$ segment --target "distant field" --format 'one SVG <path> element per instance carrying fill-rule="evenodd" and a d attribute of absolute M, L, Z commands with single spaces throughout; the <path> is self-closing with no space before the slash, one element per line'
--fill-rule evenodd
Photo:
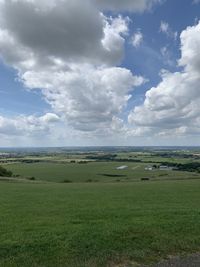
<path fill-rule="evenodd" d="M 18 174 L 24 177 L 31 177 L 33 176 L 37 179 L 56 182 L 70 181 L 73 182 L 104 182 L 127 181 L 137 181 L 144 177 L 152 179 L 181 179 L 196 178 L 200 178 L 200 174 L 186 172 L 174 171 L 162 171 L 158 170 L 150 171 L 146 171 L 144 167 L 149 165 L 144 163 L 124 162 L 90 162 L 85 164 L 73 163 L 61 163 L 23 163 L 9 164 L 5 167 L 10 170 L 15 174 Z M 117 166 L 118 167 L 124 165 L 128 166 L 128 168 L 121 170 L 117 170 Z"/>
<path fill-rule="evenodd" d="M 183 163 L 194 162 L 200 162 L 200 157 L 195 158 L 189 157 L 185 158 L 185 155 L 186 157 L 187 153 L 178 154 L 175 156 L 171 155 L 173 156 L 164 157 L 166 156 L 161 156 L 162 154 L 159 156 L 158 156 L 153 152 L 148 152 L 150 153 L 144 152 L 140 152 L 142 153 L 136 152 L 127 152 L 129 153 L 123 152 L 125 153 L 120 152 L 117 154 L 117 158 L 122 158 L 131 159 L 140 160 L 143 162 L 158 162 L 162 163 L 163 162 L 180 163 L 185 164 Z"/>
<path fill-rule="evenodd" d="M 122 183 L 59 184 L 55 183 L 36 184 L 32 183 L 14 183 L 0 182 L 0 267 L 7 267 L 108 267 L 119 266 L 116 264 L 128 262 L 149 263 L 160 259 L 168 255 L 173 255 L 184 252 L 188 253 L 200 250 L 200 199 L 199 195 L 200 189 L 200 181 L 195 179 L 190 181 L 177 181 Z"/>

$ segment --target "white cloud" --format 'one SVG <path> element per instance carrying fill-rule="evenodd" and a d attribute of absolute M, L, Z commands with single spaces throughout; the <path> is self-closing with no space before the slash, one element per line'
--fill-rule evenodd
<path fill-rule="evenodd" d="M 59 121 L 60 120 L 58 116 L 56 114 L 50 113 L 46 113 L 46 114 L 40 117 L 40 121 L 44 122 L 45 123 L 54 123 Z"/>
<path fill-rule="evenodd" d="M 0 116 L 0 135 L 7 135 L 5 136 L 14 135 L 12 136 L 29 135 L 27 136 L 35 135 L 43 133 L 44 134 L 48 134 L 51 128 L 55 123 L 60 121 L 60 118 L 55 114 L 50 113 L 46 113 L 45 115 L 39 117 L 31 115 L 32 116 L 26 116 L 22 115 L 11 118 Z"/>
<path fill-rule="evenodd" d="M 4 42 L 0 44 L 0 51 L 3 55 L 4 59 L 10 64 L 14 63 L 21 64 L 18 68 L 25 67 L 29 68 L 35 66 L 36 68 L 40 65 L 45 66 L 52 65 L 56 59 L 62 62 L 85 61 L 93 63 L 101 63 L 105 61 L 107 63 L 115 63 L 115 59 L 112 58 L 112 54 L 103 47 L 102 42 L 104 38 L 104 32 L 105 18 L 88 0 L 84 1 L 84 5 L 81 5 L 80 1 L 76 0 L 71 0 L 63 1 L 59 0 L 50 2 L 37 0 L 31 1 L 17 0 L 19 1 L 7 1 L 0 4 L 0 12 L 1 32 L 6 38 Z M 118 60 L 122 57 L 120 52 Z M 7 49 L 6 43 L 10 44 Z"/>
<path fill-rule="evenodd" d="M 162 79 L 161 83 L 147 91 L 145 100 L 143 105 L 137 107 L 129 114 L 129 122 L 135 126 L 144 127 L 149 127 L 154 134 L 169 135 L 188 135 L 200 133 L 200 104 L 200 59 L 199 48 L 200 46 L 200 22 L 196 26 L 189 27 L 180 34 L 181 42 L 181 57 L 178 64 L 183 67 L 183 71 L 172 73 L 163 70 L 161 74 Z"/>
<path fill-rule="evenodd" d="M 30 88 L 43 88 L 43 93 L 47 101 L 52 107 L 55 112 L 63 116 L 71 126 L 77 129 L 90 131 L 95 129 L 100 126 L 108 126 L 115 115 L 119 115 L 122 111 L 130 97 L 129 93 L 133 88 L 145 82 L 145 80 L 141 77 L 133 76 L 131 72 L 127 69 L 114 67 L 110 68 L 95 68 L 90 65 L 80 66 L 76 65 L 71 67 L 71 72 L 51 72 L 47 71 L 40 72 L 30 71 L 23 74 L 22 79 L 26 86 Z"/>
<path fill-rule="evenodd" d="M 125 41 L 129 34 L 129 18 L 121 16 L 106 17 L 102 12 L 106 10 L 140 12 L 148 10 L 155 4 L 162 2 L 158 0 L 128 0 L 122 1 L 84 0 L 84 5 L 82 0 L 0 0 L 0 57 L 4 62 L 18 71 L 18 78 L 28 88 L 41 90 L 44 98 L 52 107 L 52 112 L 40 117 L 34 116 L 20 116 L 13 118 L 1 117 L 0 134 L 9 135 L 38 136 L 45 133 L 57 136 L 52 125 L 62 123 L 58 131 L 60 135 L 66 137 L 70 132 L 72 136 L 81 135 L 89 139 L 92 135 L 99 136 L 113 135 L 113 132 L 126 134 L 130 132 L 121 118 L 130 96 L 132 90 L 146 81 L 143 77 L 135 76 L 128 69 L 117 67 L 123 58 Z M 137 46 L 142 42 L 142 35 L 139 31 L 132 42 Z M 139 130 L 135 130 L 132 134 L 138 135 Z"/>
<path fill-rule="evenodd" d="M 160 32 L 164 33 L 165 35 L 166 33 L 166 36 L 175 40 L 177 39 L 178 33 L 173 31 L 170 26 L 169 23 L 165 22 L 166 21 L 161 21 L 160 28 Z"/>
<path fill-rule="evenodd" d="M 197 72 L 198 75 L 200 72 L 200 56 L 199 52 L 200 38 L 200 20 L 199 23 L 196 25 L 191 27 L 187 27 L 186 30 L 183 31 L 180 36 L 181 40 L 181 47 L 182 55 L 179 61 L 179 65 L 185 67 L 186 71 L 191 72 Z"/>
<path fill-rule="evenodd" d="M 119 15 L 118 17 L 114 18 L 111 17 L 107 18 L 104 15 L 104 20 L 105 24 L 104 29 L 104 37 L 101 41 L 103 46 L 106 51 L 105 56 L 110 55 L 108 54 L 112 55 L 112 58 L 115 59 L 115 62 L 120 61 L 123 57 L 125 39 L 123 38 L 128 34 L 128 30 L 129 18 L 127 17 L 123 18 Z M 106 60 L 106 58 L 104 62 L 105 64 Z"/>
<path fill-rule="evenodd" d="M 193 0 L 193 4 L 199 4 L 200 2 L 200 0 Z"/>
<path fill-rule="evenodd" d="M 122 18 L 121 16 L 114 18 L 108 18 L 102 14 L 93 1 L 89 0 L 85 0 L 83 5 L 81 0 L 53 0 L 49 1 L 43 0 L 19 0 L 15 1 L 0 1 L 0 53 L 4 61 L 18 69 L 19 71 L 32 68 L 38 69 L 40 67 L 58 67 L 57 65 L 67 68 L 67 63 L 79 62 L 95 64 L 103 64 L 114 65 L 119 63 L 122 58 L 123 54 L 124 35 L 128 33 L 128 18 Z M 123 1 L 123 5 L 119 0 L 115 5 L 122 9 L 129 9 L 129 7 L 136 11 L 145 9 L 160 1 L 152 0 L 146 0 L 140 1 Z M 104 5 L 109 9 L 109 6 L 114 4 L 114 2 L 104 1 Z"/>
<path fill-rule="evenodd" d="M 176 64 L 173 59 L 173 57 L 170 50 L 169 49 L 167 45 L 165 46 L 163 46 L 160 50 L 161 54 L 163 58 L 163 63 L 166 65 L 173 66 L 177 65 Z"/>
<path fill-rule="evenodd" d="M 167 33 L 169 30 L 169 24 L 167 22 L 161 21 L 160 27 L 160 31 L 164 33 Z"/>
<path fill-rule="evenodd" d="M 140 46 L 143 40 L 143 35 L 139 29 L 138 29 L 136 33 L 132 36 L 131 42 L 134 47 L 136 48 Z"/>
<path fill-rule="evenodd" d="M 85 131 L 96 131 L 97 127 L 104 128 L 110 128 L 113 118 L 118 117 L 125 107 L 130 97 L 130 92 L 135 87 L 145 82 L 145 78 L 135 76 L 128 70 L 124 68 L 115 67 L 115 64 L 119 63 L 123 56 L 125 39 L 128 34 L 128 30 L 129 18 L 120 16 L 112 17 L 107 17 L 100 12 L 92 2 L 88 0 L 84 1 L 84 6 L 80 0 L 58 0 L 44 1 L 34 0 L 30 1 L 24 0 L 0 2 L 0 53 L 3 60 L 8 64 L 18 70 L 19 78 L 28 88 L 35 89 L 41 88 L 45 100 L 51 105 L 53 112 L 57 114 L 65 120 L 67 124 L 75 129 Z M 46 115 L 41 121 L 45 124 L 47 121 L 53 121 L 57 115 Z"/>

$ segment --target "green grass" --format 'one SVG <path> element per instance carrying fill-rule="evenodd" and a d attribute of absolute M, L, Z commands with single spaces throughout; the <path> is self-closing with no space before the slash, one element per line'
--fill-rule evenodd
<path fill-rule="evenodd" d="M 151 171 L 145 171 L 144 169 L 148 164 L 141 163 L 113 162 L 91 162 L 86 164 L 72 163 L 60 164 L 62 163 L 24 163 L 8 164 L 4 166 L 15 174 L 19 174 L 23 177 L 34 177 L 38 179 L 49 181 L 60 182 L 67 180 L 74 182 L 83 182 L 92 181 L 101 182 L 128 181 L 135 181 L 139 180 L 143 177 L 148 177 L 152 179 L 177 179 L 200 178 L 200 174 L 193 173 L 174 171 L 161 171 L 157 170 Z M 116 168 L 122 165 L 127 165 L 129 168 L 122 170 L 117 170 Z M 112 176 L 116 174 L 116 177 Z"/>
<path fill-rule="evenodd" d="M 168 255 L 173 255 L 178 253 L 200 251 L 200 229 L 199 225 L 200 219 L 200 181 L 196 180 L 189 181 L 173 181 L 142 183 L 120 183 L 64 184 L 52 183 L 40 184 L 12 183 L 0 182 L 0 267 L 97 267 L 114 266 L 120 262 L 132 261 L 147 263 L 158 260 Z"/>

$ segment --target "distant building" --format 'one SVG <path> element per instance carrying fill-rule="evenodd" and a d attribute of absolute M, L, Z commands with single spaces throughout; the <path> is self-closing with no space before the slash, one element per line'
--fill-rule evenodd
<path fill-rule="evenodd" d="M 172 168 L 171 167 L 164 165 L 162 165 L 158 168 L 161 170 L 172 170 Z"/>
<path fill-rule="evenodd" d="M 122 166 L 120 166 L 116 168 L 118 170 L 122 170 L 128 168 L 128 166 L 124 165 Z"/>
<path fill-rule="evenodd" d="M 144 170 L 152 171 L 153 169 L 153 167 L 152 166 L 148 166 L 144 168 L 146 169 Z"/>

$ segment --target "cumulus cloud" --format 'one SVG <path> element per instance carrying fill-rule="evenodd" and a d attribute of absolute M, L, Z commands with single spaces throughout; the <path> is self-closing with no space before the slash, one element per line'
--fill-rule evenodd
<path fill-rule="evenodd" d="M 140 46 L 143 40 L 143 35 L 140 30 L 139 28 L 137 31 L 132 37 L 131 41 L 132 45 L 136 48 Z"/>
<path fill-rule="evenodd" d="M 181 40 L 181 49 L 182 55 L 179 61 L 179 65 L 185 67 L 186 72 L 196 73 L 200 73 L 200 56 L 199 52 L 200 38 L 200 22 L 196 25 L 191 27 L 187 27 L 187 29 L 182 32 L 180 36 Z"/>
<path fill-rule="evenodd" d="M 120 16 L 116 18 L 108 17 L 102 14 L 99 5 L 108 10 L 114 6 L 121 10 L 143 11 L 161 0 L 152 0 L 102 1 L 85 0 L 84 3 L 79 0 L 52 0 L 48 1 L 44 0 L 16 0 L 0 1 L 0 53 L 5 62 L 12 65 L 20 71 L 26 69 L 53 66 L 56 67 L 68 68 L 67 64 L 70 62 L 85 62 L 93 64 L 103 64 L 114 65 L 119 63 L 122 58 L 123 54 L 124 34 L 128 33 L 128 19 Z"/>
<path fill-rule="evenodd" d="M 32 136 L 30 135 L 36 135 L 41 133 L 46 134 L 49 132 L 52 125 L 59 121 L 61 119 L 55 114 L 51 113 L 47 113 L 44 115 L 39 117 L 35 116 L 23 116 L 25 115 L 18 116 L 11 118 L 0 116 L 0 135 L 4 135 L 8 136 L 11 135 L 15 136 L 26 135 Z"/>
<path fill-rule="evenodd" d="M 51 73 L 47 71 L 40 72 L 30 71 L 23 74 L 22 78 L 25 85 L 30 88 L 41 88 L 46 100 L 52 107 L 55 112 L 61 114 L 68 122 L 72 126 L 77 129 L 90 131 L 95 129 L 100 126 L 108 126 L 114 116 L 120 114 L 130 97 L 129 93 L 135 85 L 137 86 L 145 82 L 144 78 L 135 76 L 127 69 L 116 67 L 100 68 L 95 68 L 91 65 L 79 66 L 71 66 L 71 71 L 63 72 L 57 72 Z"/>
<path fill-rule="evenodd" d="M 46 1 L 42 0 L 26 1 L 22 0 L 14 1 L 9 0 L 4 2 L 0 3 L 0 16 L 1 34 L 0 51 L 5 61 L 11 64 L 17 65 L 20 69 L 23 67 L 28 69 L 33 67 L 38 68 L 38 65 L 47 66 L 59 62 L 63 66 L 66 62 L 85 61 L 93 63 L 101 63 L 103 62 L 112 64 L 121 59 L 121 49 L 118 55 L 114 54 L 114 59 L 112 51 L 103 46 L 103 42 L 104 38 L 108 38 L 104 30 L 108 23 L 106 19 L 88 0 L 84 1 L 84 5 L 81 5 L 80 1 L 76 0 L 59 1 Z M 115 36 L 122 34 L 122 30 L 116 29 Z M 120 35 L 119 38 L 115 38 L 116 42 L 119 42 Z M 114 40 L 112 46 L 117 46 Z M 112 19 L 110 27 L 112 30 Z M 8 48 L 5 44 L 9 44 Z"/>
<path fill-rule="evenodd" d="M 104 15 L 104 30 L 103 28 L 104 33 L 104 37 L 101 41 L 103 46 L 105 50 L 105 57 L 110 54 L 111 58 L 112 56 L 113 61 L 117 62 L 121 60 L 123 57 L 125 39 L 124 36 L 128 35 L 128 30 L 129 18 L 127 17 L 123 18 L 123 17 L 119 15 L 119 16 L 115 18 L 111 17 L 107 18 Z M 104 63 L 105 65 L 106 59 L 107 58 L 103 58 Z"/>
<path fill-rule="evenodd" d="M 18 70 L 19 80 L 28 88 L 41 90 L 46 101 L 51 105 L 54 115 L 48 114 L 35 121 L 38 129 L 44 125 L 57 119 L 57 114 L 72 128 L 83 131 L 96 131 L 98 127 L 104 129 L 112 128 L 111 124 L 123 111 L 130 97 L 130 91 L 145 82 L 144 77 L 134 76 L 132 72 L 124 68 L 116 67 L 123 57 L 125 39 L 129 32 L 128 27 L 130 21 L 128 17 L 116 16 L 106 17 L 97 7 L 94 1 L 85 0 L 83 5 L 81 0 L 30 0 L 0 1 L 0 54 L 3 61 Z M 134 1 L 136 10 L 145 9 L 157 1 Z M 27 122 L 31 129 L 36 127 L 29 122 L 30 118 L 28 116 Z M 9 120 L 12 125 L 20 126 Z M 128 8 L 128 3 L 121 8 Z"/>
<path fill-rule="evenodd" d="M 27 116 L 23 115 L 11 118 L 0 116 L 0 136 L 34 136 L 59 135 L 62 140 L 71 136 L 75 138 L 80 135 L 89 140 L 93 137 L 101 137 L 117 135 L 130 138 L 134 136 L 149 136 L 153 133 L 163 137 L 167 135 L 196 135 L 200 133 L 200 109 L 199 105 L 200 97 L 200 58 L 199 54 L 200 40 L 200 22 L 195 25 L 184 30 L 180 35 L 181 43 L 181 57 L 178 62 L 182 70 L 174 73 L 165 70 L 161 71 L 161 82 L 147 92 L 144 104 L 133 109 L 129 115 L 127 124 L 123 116 L 124 111 L 135 87 L 142 84 L 147 80 L 140 76 L 136 76 L 129 70 L 119 66 L 124 54 L 124 45 L 129 36 L 129 25 L 130 19 L 121 15 L 106 16 L 103 11 L 119 11 L 142 12 L 149 9 L 160 0 L 87 0 L 83 1 L 77 0 L 0 0 L 0 57 L 4 62 L 18 71 L 18 78 L 27 88 L 41 90 L 44 98 L 52 107 L 52 111 L 42 116 Z M 177 33 L 173 31 L 167 22 L 162 21 L 159 30 L 169 38 L 177 39 Z M 138 48 L 144 37 L 139 29 L 132 38 L 132 45 Z M 170 64 L 170 55 L 167 45 L 161 49 L 161 53 L 167 64 Z"/>
<path fill-rule="evenodd" d="M 185 29 L 180 35 L 181 43 L 181 57 L 178 64 L 183 67 L 182 71 L 173 73 L 162 70 L 161 75 L 162 81 L 156 86 L 147 91 L 145 100 L 143 105 L 136 107 L 129 115 L 129 122 L 134 125 L 141 127 L 149 127 L 153 133 L 164 135 L 172 134 L 177 135 L 183 135 L 200 133 L 199 120 L 200 122 L 200 108 L 199 104 L 200 100 L 200 56 L 199 52 L 200 42 L 200 22 L 196 25 Z"/>
<path fill-rule="evenodd" d="M 103 15 L 98 8 L 97 2 L 95 6 L 95 1 L 85 0 L 83 5 L 81 0 L 53 0 L 49 1 L 43 0 L 19 0 L 15 1 L 9 0 L 0 2 L 0 53 L 3 59 L 6 63 L 15 67 L 20 71 L 34 68 L 36 69 L 50 66 L 56 68 L 60 67 L 68 69 L 68 63 L 79 62 L 95 64 L 100 64 L 115 65 L 121 62 L 123 55 L 125 36 L 128 32 L 128 27 L 129 19 L 119 16 L 114 18 Z M 159 1 L 151 0 L 144 0 L 142 1 L 126 1 L 115 3 L 122 10 L 131 8 L 136 11 L 143 10 Z M 105 4 L 110 1 L 105 1 L 104 4 L 107 10 L 114 2 L 107 5 Z"/>

